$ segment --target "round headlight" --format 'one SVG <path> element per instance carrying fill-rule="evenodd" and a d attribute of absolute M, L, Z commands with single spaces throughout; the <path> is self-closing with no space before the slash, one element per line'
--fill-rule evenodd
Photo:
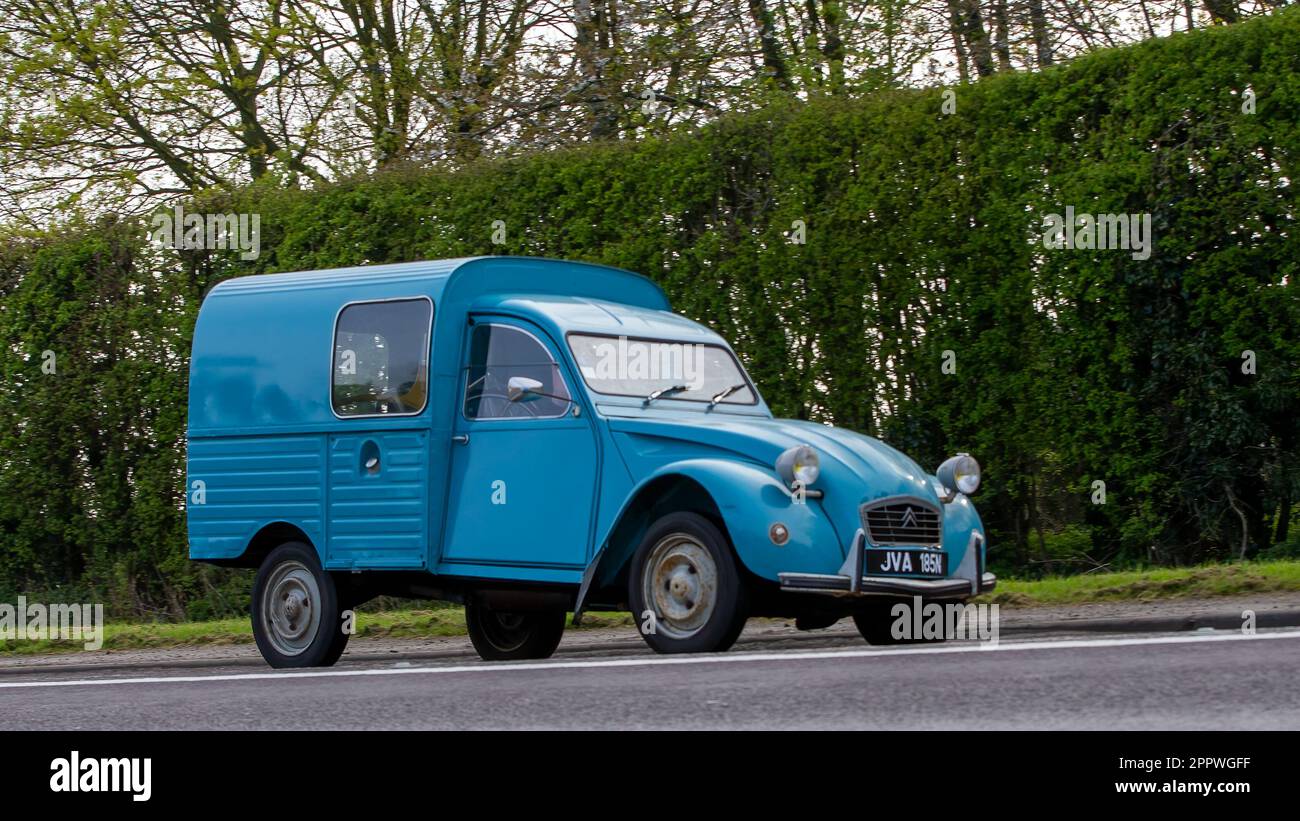
<path fill-rule="evenodd" d="M 808 445 L 799 445 L 790 448 L 783 452 L 776 461 L 775 468 L 777 472 L 787 484 L 792 486 L 798 484 L 807 487 L 815 483 L 819 475 L 819 458 L 816 451 Z"/>
<path fill-rule="evenodd" d="M 951 491 L 970 495 L 976 492 L 980 486 L 981 470 L 977 461 L 967 453 L 960 453 L 945 461 L 936 472 L 937 477 L 943 485 Z"/>

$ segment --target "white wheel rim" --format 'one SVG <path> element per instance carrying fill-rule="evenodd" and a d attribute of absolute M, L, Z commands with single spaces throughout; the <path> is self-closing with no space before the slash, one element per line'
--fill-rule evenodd
<path fill-rule="evenodd" d="M 288 561 L 277 566 L 265 585 L 261 607 L 262 620 L 268 639 L 278 652 L 287 656 L 296 656 L 307 650 L 317 636 L 321 617 L 320 608 L 321 594 L 314 575 L 302 562 Z"/>
<path fill-rule="evenodd" d="M 654 631 L 675 639 L 686 639 L 700 632 L 709 622 L 716 606 L 718 574 L 712 555 L 695 537 L 684 533 L 675 533 L 664 537 L 650 550 L 643 579 L 643 598 L 655 617 Z"/>

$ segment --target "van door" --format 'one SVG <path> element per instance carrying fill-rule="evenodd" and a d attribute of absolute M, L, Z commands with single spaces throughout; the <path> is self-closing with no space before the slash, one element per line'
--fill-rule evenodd
<path fill-rule="evenodd" d="M 418 568 L 426 566 L 428 535 L 429 454 L 428 387 L 432 302 L 424 297 L 352 303 L 343 306 L 335 323 L 331 401 L 335 416 L 346 424 L 328 436 L 328 513 L 326 566 L 330 568 Z"/>
<path fill-rule="evenodd" d="M 468 354 L 462 369 L 460 404 L 454 427 L 447 535 L 442 555 L 446 563 L 492 564 L 544 568 L 583 568 L 587 564 L 599 470 L 597 442 L 591 422 L 585 415 L 575 416 L 570 377 L 551 339 L 530 323 L 512 318 L 476 317 L 469 331 Z M 522 377 L 541 384 L 527 395 L 511 397 L 510 378 Z"/>

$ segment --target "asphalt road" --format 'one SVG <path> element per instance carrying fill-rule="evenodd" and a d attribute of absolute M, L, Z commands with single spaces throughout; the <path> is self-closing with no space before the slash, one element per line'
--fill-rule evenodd
<path fill-rule="evenodd" d="M 637 651 L 598 657 L 566 655 L 530 664 L 347 662 L 329 670 L 300 672 L 241 667 L 196 670 L 134 669 L 97 673 L 26 673 L 0 677 L 0 729 L 71 730 L 128 729 L 814 729 L 1300 729 L 1300 630 L 1277 630 L 1244 637 L 1228 632 L 1004 641 L 995 648 L 958 644 L 916 648 L 836 647 L 665 657 Z"/>

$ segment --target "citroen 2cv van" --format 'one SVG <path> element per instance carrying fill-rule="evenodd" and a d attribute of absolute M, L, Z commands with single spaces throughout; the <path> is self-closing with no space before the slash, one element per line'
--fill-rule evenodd
<path fill-rule="evenodd" d="M 187 509 L 190 558 L 257 570 L 250 609 L 257 646 L 272 667 L 330 666 L 345 649 L 351 608 L 380 594 L 463 602 L 470 638 L 483 659 L 546 658 L 556 650 L 570 612 L 630 609 L 647 644 L 659 652 L 721 651 L 733 644 L 749 615 L 791 616 L 807 630 L 851 616 L 868 642 L 891 643 L 889 604 L 904 599 L 959 601 L 992 588 L 982 524 L 968 497 L 979 485 L 979 464 L 960 453 L 931 475 L 902 453 L 870 437 L 823 424 L 774 418 L 727 342 L 706 327 L 673 313 L 662 290 L 638 274 L 598 265 L 536 258 L 484 257 L 244 277 L 221 282 L 204 298 L 194 333 L 189 387 Z"/>

